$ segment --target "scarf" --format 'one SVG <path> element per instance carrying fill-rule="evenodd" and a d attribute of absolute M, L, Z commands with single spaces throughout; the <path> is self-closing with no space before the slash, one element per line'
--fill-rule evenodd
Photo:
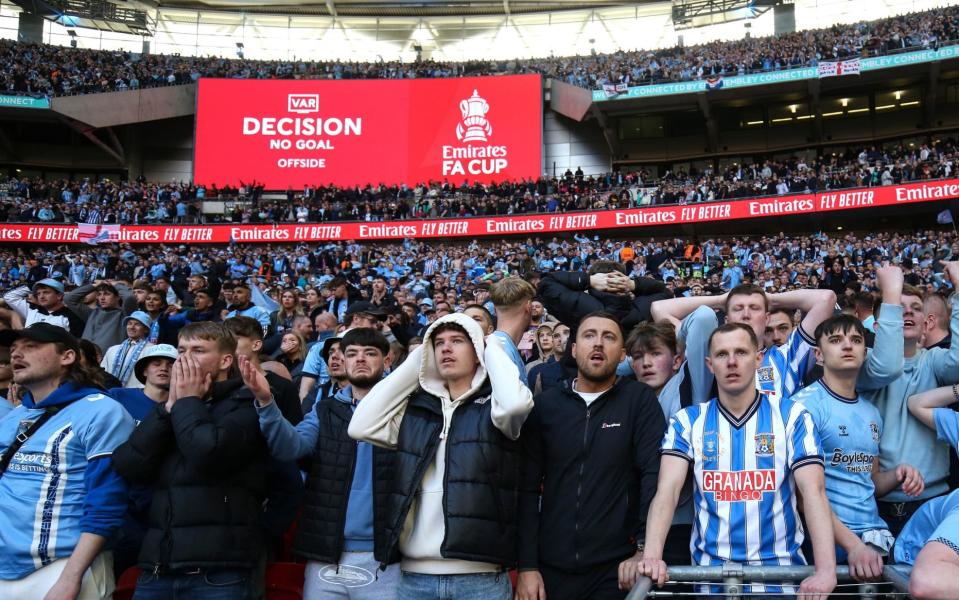
<path fill-rule="evenodd" d="M 111 374 L 115 377 L 125 386 L 128 378 L 142 351 L 148 342 L 147 338 L 134 344 L 128 337 L 121 345 L 118 355 L 113 364 L 111 370 Z M 130 360 L 127 360 L 128 356 Z"/>
<path fill-rule="evenodd" d="M 339 323 L 343 323 L 348 303 L 348 299 L 339 300 L 335 298 L 331 298 L 328 305 L 328 310 L 336 316 Z M 338 301 L 340 305 L 336 305 Z"/>

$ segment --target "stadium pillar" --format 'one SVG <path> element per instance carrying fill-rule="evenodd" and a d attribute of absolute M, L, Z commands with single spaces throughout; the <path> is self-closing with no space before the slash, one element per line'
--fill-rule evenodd
<path fill-rule="evenodd" d="M 126 128 L 125 143 L 125 166 L 127 170 L 128 180 L 133 182 L 139 176 L 144 174 L 143 143 L 142 142 L 143 137 L 137 130 L 138 126 Z"/>
<path fill-rule="evenodd" d="M 711 111 L 711 107 L 707 98 L 707 92 L 700 92 L 698 95 L 698 104 L 706 123 L 706 150 L 710 153 L 718 152 L 720 144 L 718 124 L 715 117 Z"/>
<path fill-rule="evenodd" d="M 18 19 L 18 41 L 28 43 L 42 43 L 43 33 L 43 26 L 44 20 L 40 15 L 23 12 L 21 12 Z"/>
<path fill-rule="evenodd" d="M 811 142 L 818 145 L 822 143 L 823 139 L 823 123 L 820 91 L 821 89 L 819 79 L 809 80 L 808 89 L 810 100 L 810 109 L 813 116 L 813 129 L 811 133 Z"/>
<path fill-rule="evenodd" d="M 608 116 L 599 109 L 595 103 L 592 106 L 592 110 L 601 128 L 609 150 L 612 162 L 618 160 L 622 155 L 622 151 L 617 129 L 610 123 Z"/>
<path fill-rule="evenodd" d="M 936 61 L 929 64 L 927 88 L 924 100 L 923 123 L 923 128 L 933 128 L 937 126 L 936 114 L 937 102 L 937 97 L 939 92 L 940 62 Z"/>
<path fill-rule="evenodd" d="M 781 4 L 774 6 L 773 10 L 774 20 L 774 35 L 779 36 L 785 34 L 796 32 L 795 5 L 791 3 L 789 4 Z"/>

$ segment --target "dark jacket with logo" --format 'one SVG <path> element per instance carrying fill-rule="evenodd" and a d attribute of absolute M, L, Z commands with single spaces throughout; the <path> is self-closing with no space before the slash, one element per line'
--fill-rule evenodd
<path fill-rule="evenodd" d="M 535 569 L 542 565 L 570 571 L 583 571 L 597 565 L 627 558 L 635 552 L 635 543 L 644 539 L 646 514 L 655 492 L 659 469 L 659 449 L 666 427 L 662 410 L 651 388 L 632 379 L 619 378 L 613 387 L 588 405 L 571 387 L 571 383 L 538 394 L 520 439 L 525 450 L 524 489 L 520 506 L 519 569 Z"/>
<path fill-rule="evenodd" d="M 139 563 L 142 568 L 163 573 L 215 567 L 249 568 L 258 564 L 262 550 L 262 502 L 267 493 L 267 467 L 269 455 L 265 440 L 261 434 L 252 394 L 238 379 L 214 383 L 208 402 L 196 397 L 180 398 L 169 413 L 161 403 L 138 426 L 128 440 L 113 452 L 113 462 L 117 471 L 130 482 L 154 485 L 154 495 L 148 518 L 149 527 L 140 552 Z"/>

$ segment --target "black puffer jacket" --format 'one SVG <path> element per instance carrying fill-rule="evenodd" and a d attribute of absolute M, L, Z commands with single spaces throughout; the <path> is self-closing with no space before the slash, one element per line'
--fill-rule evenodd
<path fill-rule="evenodd" d="M 153 485 L 155 490 L 148 518 L 148 528 L 139 557 L 140 567 L 162 573 L 214 567 L 252 567 L 258 562 L 262 549 L 261 514 L 266 492 L 268 449 L 260 430 L 252 394 L 237 379 L 215 383 L 209 402 L 193 396 L 179 399 L 169 414 L 161 404 L 143 420 L 128 440 L 113 452 L 113 462 L 117 471 L 131 482 Z"/>
<path fill-rule="evenodd" d="M 464 401 L 453 414 L 447 433 L 443 503 L 445 534 L 441 549 L 442 557 L 512 566 L 516 561 L 516 541 L 522 459 L 522 451 L 519 442 L 510 440 L 495 427 L 491 418 L 491 387 L 488 381 Z M 393 490 L 388 501 L 388 563 L 400 561 L 399 540 L 425 471 L 434 462 L 444 424 L 441 400 L 421 388 L 410 397 L 399 434 L 396 454 Z"/>

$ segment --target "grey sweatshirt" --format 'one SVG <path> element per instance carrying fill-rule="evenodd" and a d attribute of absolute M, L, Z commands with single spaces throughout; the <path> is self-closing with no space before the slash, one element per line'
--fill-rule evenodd
<path fill-rule="evenodd" d="M 93 291 L 93 284 L 88 284 L 66 293 L 64 297 L 64 303 L 86 322 L 85 328 L 81 337 L 94 343 L 104 352 L 109 348 L 122 342 L 127 337 L 123 325 L 123 319 L 137 308 L 136 298 L 131 289 L 123 283 L 115 285 L 121 296 L 121 308 L 115 309 L 104 309 L 98 306 L 92 309 L 82 302 L 86 295 Z"/>

